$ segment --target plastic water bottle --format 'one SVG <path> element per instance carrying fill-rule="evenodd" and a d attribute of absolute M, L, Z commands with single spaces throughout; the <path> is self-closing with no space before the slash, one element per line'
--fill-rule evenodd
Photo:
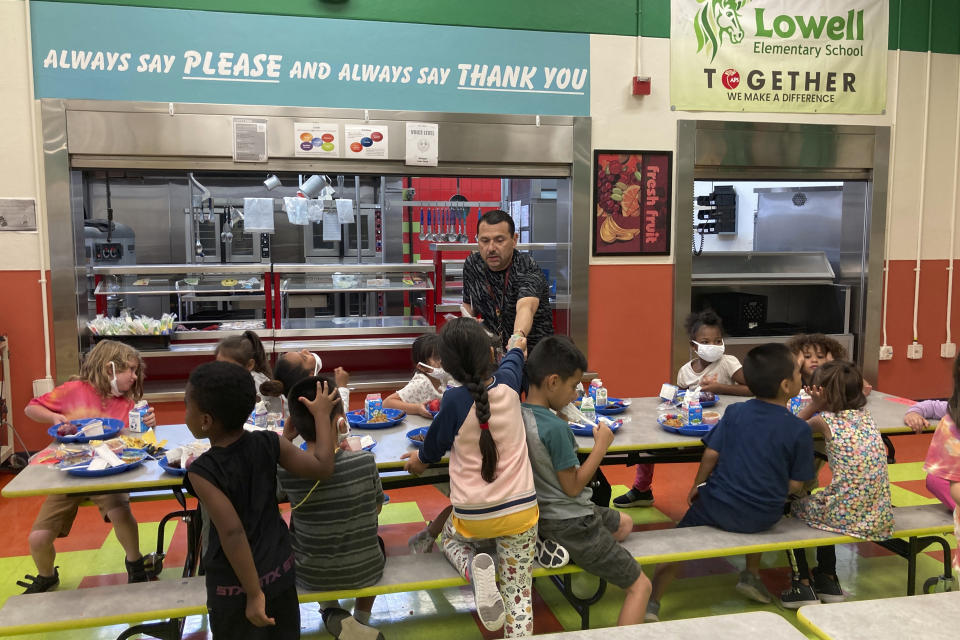
<path fill-rule="evenodd" d="M 688 412 L 688 423 L 692 425 L 699 425 L 703 423 L 703 414 L 701 405 L 698 398 L 693 400 L 689 403 Z"/>
<path fill-rule="evenodd" d="M 596 422 L 596 413 L 593 399 L 588 395 L 583 398 L 580 409 L 581 413 L 589 420 L 592 422 Z"/>

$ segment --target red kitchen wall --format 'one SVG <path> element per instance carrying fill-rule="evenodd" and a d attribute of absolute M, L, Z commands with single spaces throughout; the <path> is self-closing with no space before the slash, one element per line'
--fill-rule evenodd
<path fill-rule="evenodd" d="M 11 387 L 12 398 L 5 398 L 9 412 L 8 416 L 30 450 L 42 449 L 50 440 L 46 433 L 47 426 L 28 420 L 22 411 L 32 397 L 32 381 L 45 377 L 42 318 L 42 305 L 38 271 L 0 271 L 0 300 L 4 301 L 0 315 L 0 333 L 7 337 L 9 346 Z M 23 452 L 18 441 L 16 445 L 17 452 Z M 49 292 L 49 272 L 47 278 Z"/>
<path fill-rule="evenodd" d="M 589 341 L 589 365 L 592 370 L 598 372 L 612 395 L 623 397 L 653 396 L 659 392 L 661 384 L 676 378 L 671 369 L 672 307 L 674 266 L 669 264 L 657 265 L 592 265 L 589 269 L 590 286 Z"/>
<path fill-rule="evenodd" d="M 949 397 L 953 390 L 952 371 L 953 359 L 940 358 L 940 345 L 946 341 L 946 315 L 948 272 L 948 260 L 921 260 L 918 327 L 919 341 L 924 347 L 923 359 L 907 360 L 906 347 L 913 342 L 912 322 L 915 276 L 914 271 L 915 261 L 907 260 L 890 261 L 887 320 L 887 343 L 893 347 L 894 356 L 892 360 L 879 362 L 877 389 L 882 391 L 916 399 L 939 398 Z M 951 316 L 951 338 L 954 343 L 960 342 L 960 323 L 958 309 L 960 305 L 960 261 L 954 260 L 953 309 Z"/>

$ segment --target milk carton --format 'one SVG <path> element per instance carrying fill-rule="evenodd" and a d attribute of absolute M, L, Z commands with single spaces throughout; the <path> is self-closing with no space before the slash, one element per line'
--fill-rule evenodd
<path fill-rule="evenodd" d="M 586 418 L 592 422 L 596 422 L 596 414 L 594 400 L 587 394 L 582 400 L 580 411 Z"/>
<path fill-rule="evenodd" d="M 128 430 L 133 433 L 144 433 L 150 428 L 144 424 L 143 418 L 149 411 L 148 403 L 143 400 L 139 400 L 128 414 Z"/>
<path fill-rule="evenodd" d="M 688 409 L 688 423 L 691 425 L 701 425 L 703 422 L 703 414 L 701 405 L 698 397 L 693 399 L 689 402 Z"/>
<path fill-rule="evenodd" d="M 595 400 L 597 388 L 598 389 L 603 386 L 601 378 L 596 378 L 591 380 L 589 388 L 588 393 L 591 398 Z"/>
<path fill-rule="evenodd" d="M 375 415 L 377 413 L 382 411 L 382 399 L 381 394 L 368 394 L 365 399 L 365 419 L 368 421 L 372 419 Z"/>

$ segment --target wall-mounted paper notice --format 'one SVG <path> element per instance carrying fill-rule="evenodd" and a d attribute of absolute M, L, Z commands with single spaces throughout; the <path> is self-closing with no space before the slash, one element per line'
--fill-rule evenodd
<path fill-rule="evenodd" d="M 438 124 L 432 123 L 406 122 L 405 154 L 405 164 L 416 166 L 438 166 L 438 149 L 439 143 Z"/>

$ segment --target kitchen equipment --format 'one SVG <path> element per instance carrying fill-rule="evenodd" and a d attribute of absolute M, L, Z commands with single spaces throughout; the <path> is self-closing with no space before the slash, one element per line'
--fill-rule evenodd
<path fill-rule="evenodd" d="M 445 240 L 448 242 L 452 242 L 456 240 L 457 235 L 454 230 L 453 223 L 453 212 L 450 208 L 447 211 L 447 230 Z"/>
<path fill-rule="evenodd" d="M 424 226 L 424 222 L 423 209 L 420 207 L 419 214 L 420 230 L 419 235 L 419 239 L 422 243 L 426 236 L 426 230 Z"/>
<path fill-rule="evenodd" d="M 723 292 L 705 295 L 704 298 L 720 317 L 727 332 L 731 335 L 750 335 L 767 322 L 767 296 L 763 295 L 739 292 Z"/>

